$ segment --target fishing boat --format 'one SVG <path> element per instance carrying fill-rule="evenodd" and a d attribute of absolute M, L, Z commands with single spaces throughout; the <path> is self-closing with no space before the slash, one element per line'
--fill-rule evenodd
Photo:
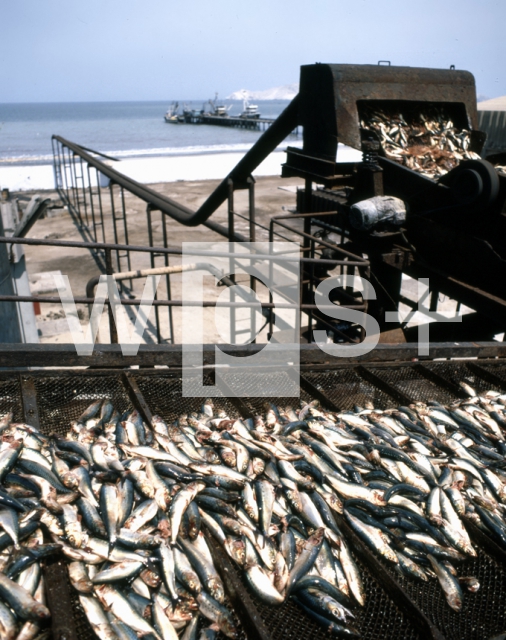
<path fill-rule="evenodd" d="M 164 117 L 165 122 L 170 123 L 180 123 L 184 122 L 184 117 L 177 114 L 178 106 L 178 102 L 173 102 L 167 111 Z"/>
<path fill-rule="evenodd" d="M 239 117 L 242 118 L 255 119 L 260 117 L 260 114 L 258 110 L 258 105 L 254 104 L 250 104 L 246 98 L 243 101 L 243 110 Z"/>
<path fill-rule="evenodd" d="M 222 105 L 217 105 L 218 94 L 216 92 L 214 100 L 209 99 L 209 103 L 211 110 L 209 115 L 223 117 L 228 117 L 228 112 L 232 105 L 228 106 Z"/>

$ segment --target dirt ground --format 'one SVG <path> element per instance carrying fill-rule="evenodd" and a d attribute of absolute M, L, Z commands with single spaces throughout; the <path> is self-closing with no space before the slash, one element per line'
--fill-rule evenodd
<path fill-rule="evenodd" d="M 40 295 L 56 295 L 55 288 L 51 289 L 52 277 L 50 272 L 59 272 L 68 276 L 74 296 L 85 296 L 87 282 L 101 272 L 89 249 L 26 246 L 25 250 L 32 293 Z M 258 177 L 255 186 L 256 221 L 268 228 L 271 217 L 285 213 L 295 206 L 295 191 L 303 182 L 299 179 L 282 179 L 278 177 Z M 56 207 L 49 210 L 49 215 L 35 224 L 29 235 L 33 238 L 80 241 L 83 237 L 78 224 L 62 204 L 57 192 L 38 192 L 51 199 Z M 196 211 L 218 185 L 219 180 L 189 182 L 183 181 L 150 185 L 151 188 Z M 128 244 L 149 245 L 149 228 L 145 202 L 125 191 L 124 196 Z M 64 343 L 71 341 L 61 304 L 43 304 L 38 319 L 40 341 Z M 168 246 L 180 249 L 183 242 L 226 242 L 225 238 L 203 226 L 187 227 L 165 216 Z M 126 243 L 123 220 L 113 220 L 111 201 L 106 190 L 102 190 L 102 203 L 104 214 L 104 237 L 100 224 L 96 228 L 97 241 L 114 242 L 114 221 L 117 228 L 117 243 Z M 119 265 L 113 253 L 114 271 L 121 271 L 151 267 L 149 254 L 131 253 L 130 266 L 125 258 L 120 258 Z M 163 246 L 162 213 L 152 212 L 153 246 Z M 237 191 L 234 195 L 234 209 L 237 213 L 248 216 L 248 191 Z M 206 342 L 218 339 L 210 309 L 205 311 Z M 171 340 L 167 309 L 163 308 L 159 315 L 163 341 Z M 171 276 L 171 298 L 181 299 L 181 274 Z M 174 342 L 181 342 L 181 310 L 174 308 Z M 227 226 L 227 207 L 225 203 L 212 215 L 212 220 Z M 100 323 L 99 342 L 109 342 L 107 320 L 105 312 Z M 248 222 L 237 216 L 235 230 L 244 235 L 248 235 Z M 121 198 L 116 186 L 114 192 L 114 208 L 117 219 L 121 214 Z M 134 281 L 133 294 L 139 298 L 146 279 Z M 205 295 L 211 295 L 216 288 L 210 277 L 205 279 Z M 87 226 L 93 236 L 91 208 L 87 202 Z M 163 278 L 158 288 L 159 298 L 167 297 L 165 282 Z M 156 332 L 153 325 L 148 325 L 147 341 L 154 340 Z M 87 320 L 88 308 L 78 305 L 80 319 Z M 256 240 L 268 240 L 267 230 L 258 230 Z M 170 256 L 170 265 L 180 264 L 180 256 Z M 163 257 L 156 257 L 154 266 L 164 266 Z M 94 197 L 95 221 L 99 221 L 96 196 Z M 149 318 L 154 325 L 155 317 L 153 310 Z M 33 195 L 24 191 L 23 196 Z"/>

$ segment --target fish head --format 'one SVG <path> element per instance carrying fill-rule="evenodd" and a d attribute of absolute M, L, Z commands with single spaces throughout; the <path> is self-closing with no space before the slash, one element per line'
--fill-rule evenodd
<path fill-rule="evenodd" d="M 372 502 L 378 506 L 385 506 L 387 503 L 384 498 L 384 492 L 380 490 L 376 489 L 372 490 Z"/>
<path fill-rule="evenodd" d="M 208 582 L 208 589 L 211 596 L 220 603 L 224 602 L 225 595 L 222 582 L 215 578 L 211 578 Z"/>
<path fill-rule="evenodd" d="M 461 610 L 462 606 L 462 599 L 458 593 L 454 592 L 455 593 L 447 594 L 447 601 L 450 607 L 454 610 L 458 612 Z"/>
<path fill-rule="evenodd" d="M 36 618 L 41 621 L 45 621 L 49 619 L 51 614 L 47 607 L 40 603 L 36 601 L 34 605 L 30 607 L 31 614 Z"/>
<path fill-rule="evenodd" d="M 77 581 L 73 583 L 74 588 L 78 591 L 82 593 L 92 593 L 93 591 L 94 586 L 91 580 L 82 578 L 84 579 L 82 579 Z"/>
<path fill-rule="evenodd" d="M 217 624 L 218 628 L 229 638 L 237 638 L 237 628 L 231 617 L 223 615 L 218 616 Z"/>
<path fill-rule="evenodd" d="M 265 469 L 265 462 L 261 458 L 255 457 L 252 460 L 252 464 L 253 472 L 257 475 L 258 475 L 262 474 Z"/>
<path fill-rule="evenodd" d="M 236 468 L 236 456 L 235 452 L 229 449 L 221 449 L 220 454 L 221 457 L 224 464 L 232 468 Z"/>

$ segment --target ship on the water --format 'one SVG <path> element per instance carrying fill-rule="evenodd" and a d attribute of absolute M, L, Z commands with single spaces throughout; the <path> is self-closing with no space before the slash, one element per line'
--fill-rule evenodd
<path fill-rule="evenodd" d="M 208 103 L 210 104 L 211 110 L 207 115 L 222 117 L 228 117 L 229 115 L 228 111 L 231 109 L 232 105 L 227 106 L 223 104 L 221 105 L 217 104 L 218 98 L 218 93 L 216 93 L 214 100 L 209 99 Z"/>
<path fill-rule="evenodd" d="M 184 122 L 184 117 L 178 113 L 178 109 L 179 105 L 178 102 L 173 102 L 165 114 L 164 117 L 165 122 L 175 124 Z"/>
<path fill-rule="evenodd" d="M 249 104 L 247 98 L 243 98 L 243 110 L 239 117 L 242 118 L 248 118 L 255 119 L 260 118 L 260 114 L 258 110 L 258 105 L 254 104 Z"/>

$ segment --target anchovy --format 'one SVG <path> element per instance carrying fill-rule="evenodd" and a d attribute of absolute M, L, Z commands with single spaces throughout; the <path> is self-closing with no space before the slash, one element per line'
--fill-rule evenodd
<path fill-rule="evenodd" d="M 164 609 L 161 604 L 159 596 L 155 593 L 153 597 L 154 602 L 153 607 L 153 615 L 154 625 L 162 640 L 178 640 L 178 635 L 176 630 L 165 613 Z"/>
<path fill-rule="evenodd" d="M 176 590 L 175 575 L 175 566 L 174 553 L 171 547 L 162 543 L 158 548 L 157 553 L 160 563 L 161 571 L 165 585 L 173 600 L 178 600 L 178 595 Z"/>
<path fill-rule="evenodd" d="M 236 638 L 237 629 L 233 619 L 229 611 L 220 603 L 207 594 L 206 592 L 202 591 L 196 598 L 199 608 L 200 613 L 217 624 L 219 628 L 228 638 Z"/>
<path fill-rule="evenodd" d="M 96 587 L 95 592 L 97 596 L 105 608 L 111 611 L 118 619 L 123 621 L 142 636 L 147 635 L 152 633 L 159 640 L 159 636 L 153 627 L 133 609 L 127 599 L 116 589 L 106 584 Z"/>
<path fill-rule="evenodd" d="M 104 520 L 104 524 L 106 529 L 110 547 L 112 549 L 116 542 L 117 537 L 119 514 L 119 505 L 118 494 L 116 486 L 114 485 L 104 483 L 102 486 L 100 496 L 100 506 Z"/>
<path fill-rule="evenodd" d="M 170 508 L 171 534 L 171 544 L 175 544 L 177 539 L 182 518 L 184 513 L 190 502 L 194 499 L 197 494 L 205 488 L 205 484 L 202 482 L 197 482 L 191 483 L 184 489 L 181 489 L 172 502 Z"/>
<path fill-rule="evenodd" d="M 0 573 L 0 598 L 11 607 L 14 612 L 23 620 L 29 620 L 33 622 L 42 622 L 50 618 L 50 613 L 46 606 L 35 600 L 28 591 L 6 576 Z"/>
<path fill-rule="evenodd" d="M 103 570 L 93 577 L 92 582 L 94 584 L 113 583 L 118 581 L 132 578 L 138 574 L 143 567 L 143 562 L 138 562 L 127 561 L 111 565 L 108 569 Z"/>
<path fill-rule="evenodd" d="M 323 542 L 324 528 L 320 528 L 309 538 L 305 542 L 299 556 L 290 572 L 286 592 L 289 595 L 296 582 L 311 569 L 320 551 Z"/>
<path fill-rule="evenodd" d="M 87 618 L 94 632 L 96 633 L 100 640 L 119 640 L 105 613 L 97 598 L 93 596 L 82 595 L 79 595 L 79 599 Z"/>
<path fill-rule="evenodd" d="M 444 592 L 445 596 L 450 607 L 456 611 L 460 611 L 462 607 L 462 592 L 458 580 L 441 564 L 431 555 L 429 553 L 428 558 Z"/>
<path fill-rule="evenodd" d="M 16 549 L 19 549 L 19 523 L 17 514 L 11 509 L 4 508 L 0 510 L 0 528 L 4 530 L 6 534 L 10 537 L 13 542 Z"/>
<path fill-rule="evenodd" d="M 69 577 L 73 587 L 80 593 L 87 594 L 93 593 L 93 583 L 90 579 L 86 566 L 83 562 L 75 561 L 68 564 Z"/>
<path fill-rule="evenodd" d="M 224 601 L 225 594 L 223 584 L 212 562 L 196 549 L 193 542 L 193 544 L 180 538 L 179 543 L 185 552 L 188 559 L 195 570 L 202 583 L 214 599 L 221 603 Z"/>

